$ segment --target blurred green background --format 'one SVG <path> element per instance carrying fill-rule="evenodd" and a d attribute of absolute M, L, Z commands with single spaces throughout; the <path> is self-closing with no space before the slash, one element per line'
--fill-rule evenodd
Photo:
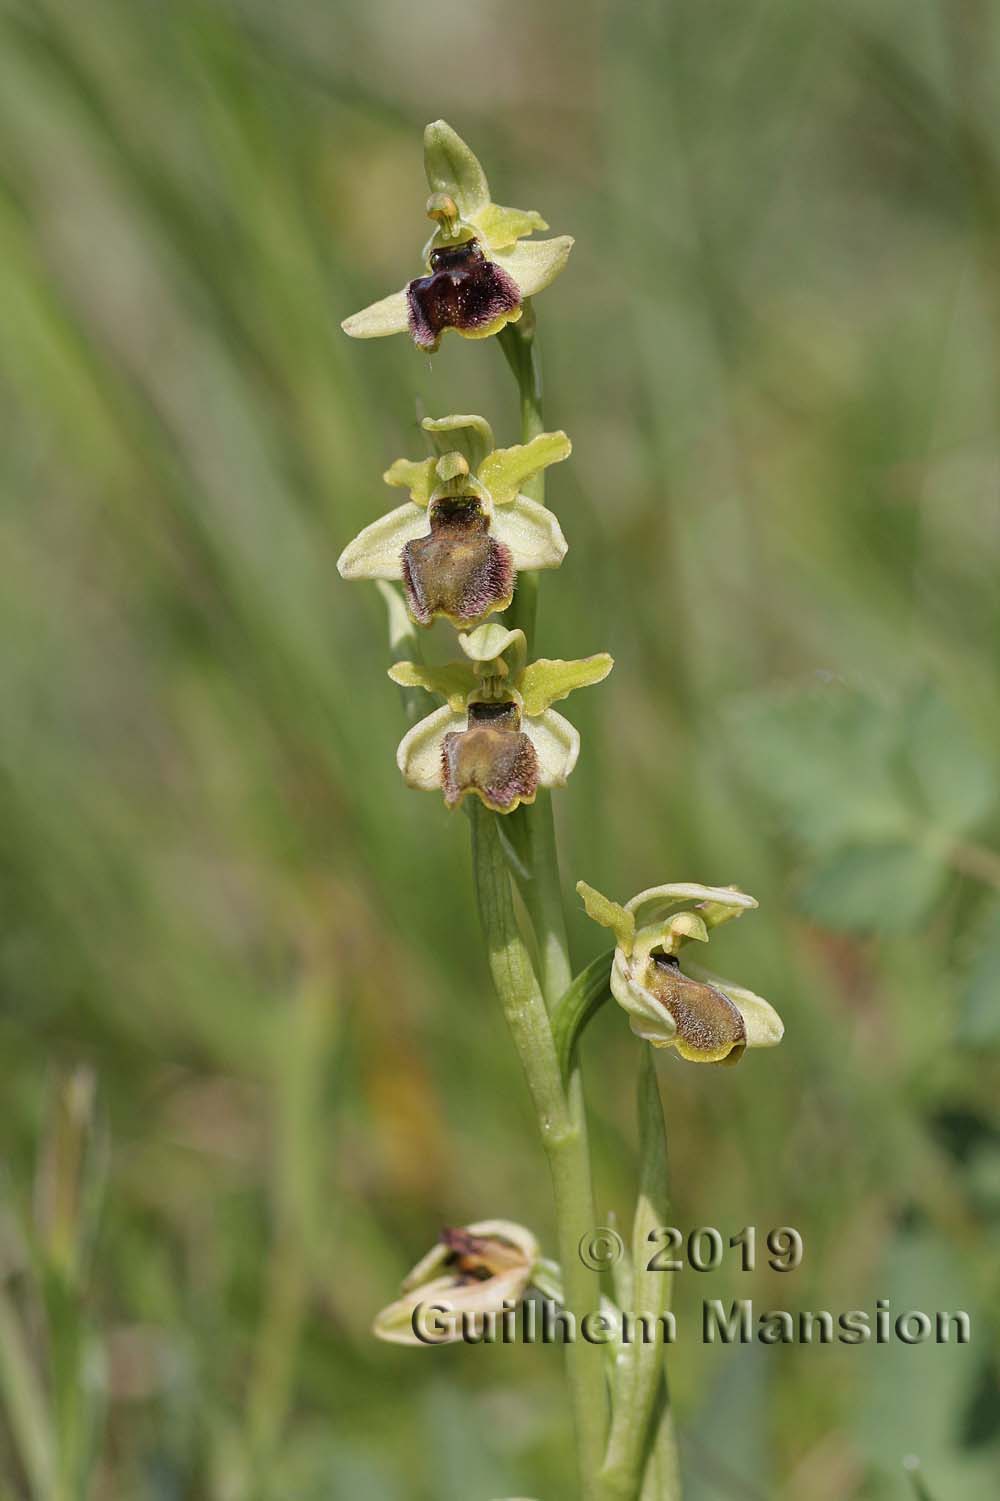
<path fill-rule="evenodd" d="M 378 477 L 396 455 L 421 455 L 416 413 L 483 410 L 504 442 L 517 441 L 515 395 L 498 347 L 449 338 L 432 362 L 401 339 L 352 345 L 338 320 L 416 274 L 424 236 L 420 129 L 444 114 L 483 158 L 499 201 L 535 208 L 578 241 L 568 272 L 538 302 L 549 424 L 570 430 L 576 453 L 548 484 L 572 550 L 542 589 L 540 649 L 553 656 L 612 650 L 613 678 L 570 705 L 585 751 L 558 808 L 567 884 L 582 877 L 620 898 L 662 879 L 741 884 L 762 910 L 720 937 L 716 967 L 772 998 L 787 1022 L 785 1045 L 726 1071 L 661 1061 L 679 1226 L 797 1225 L 807 1248 L 800 1271 L 679 1275 L 673 1379 L 690 1501 L 904 1501 L 903 1456 L 917 1454 L 934 1501 L 987 1501 L 1000 1491 L 1000 855 L 1000 588 L 1000 12 L 986 0 L 724 0 L 488 4 L 231 0 L 0 0 L 0 977 L 5 1163 L 0 1184 L 0 1498 L 121 1501 L 470 1501 L 571 1495 L 571 1455 L 558 1349 L 407 1350 L 375 1344 L 368 1324 L 442 1224 L 509 1215 L 553 1245 L 548 1186 L 526 1093 L 485 975 L 471 895 L 465 820 L 401 786 L 392 753 L 404 726 L 376 591 L 341 584 L 333 564 L 354 531 L 395 502 Z M 704 1348 L 697 1335 L 701 1299 L 743 1297 L 781 1308 L 969 1310 L 970 1347 Z M 632 1191 L 634 1040 L 609 1006 L 586 1047 L 600 1216 L 627 1215 Z M 602 936 L 574 912 L 577 962 L 598 953 Z"/>

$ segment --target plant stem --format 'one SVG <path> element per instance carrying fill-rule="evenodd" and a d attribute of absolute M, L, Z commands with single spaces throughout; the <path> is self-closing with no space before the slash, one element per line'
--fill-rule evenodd
<path fill-rule="evenodd" d="M 47 1501 L 56 1495 L 55 1483 L 56 1469 L 54 1436 L 43 1390 L 30 1356 L 20 1320 L 8 1295 L 6 1286 L 0 1283 L 0 1392 L 3 1396 L 10 1430 L 34 1501 Z"/>
<path fill-rule="evenodd" d="M 575 1060 L 564 1085 L 547 1014 L 544 1023 L 566 1116 L 565 1138 L 555 1153 L 547 1146 L 555 1193 L 559 1241 L 567 1306 L 578 1318 L 599 1308 L 600 1281 L 580 1260 L 580 1239 L 596 1227 L 582 1074 Z M 520 809 L 512 830 L 520 845 L 520 868 L 514 871 L 536 936 L 543 1001 L 550 1014 L 571 983 L 572 970 L 561 885 L 552 805 L 548 793 L 541 792 L 532 808 Z M 577 1346 L 569 1346 L 567 1354 L 573 1398 L 578 1458 L 583 1497 L 595 1495 L 608 1424 L 608 1402 L 602 1366 Z M 508 324 L 499 337 L 500 345 L 520 392 L 521 442 L 527 442 L 544 430 L 542 377 L 533 306 L 527 300 L 518 323 Z M 537 618 L 538 576 L 531 572 L 521 574 L 508 618 L 511 628 L 522 628 L 532 655 Z M 540 504 L 544 503 L 545 473 L 541 470 L 525 483 L 524 494 Z"/>
<path fill-rule="evenodd" d="M 634 1300 L 636 1317 L 646 1316 L 653 1328 L 653 1338 L 647 1338 L 639 1329 L 618 1363 L 614 1399 L 614 1412 L 602 1476 L 606 1496 L 634 1501 L 643 1478 L 654 1411 L 663 1376 L 664 1352 L 659 1319 L 669 1306 L 671 1273 L 649 1268 L 652 1257 L 650 1234 L 670 1220 L 665 1128 L 651 1048 L 642 1048 L 638 1085 L 640 1182 L 633 1227 Z M 678 1501 L 679 1487 L 660 1494 L 660 1501 Z"/>
<path fill-rule="evenodd" d="M 525 303 L 520 321 L 505 326 L 497 339 L 518 385 L 520 402 L 521 442 L 528 442 L 543 430 L 541 363 L 535 339 L 536 321 L 530 300 Z M 535 630 L 537 611 L 538 573 L 528 572 L 519 575 L 514 599 L 507 613 L 510 627 L 523 629 L 530 647 Z M 524 484 L 523 493 L 540 504 L 544 502 L 545 472 L 541 470 Z"/>
<path fill-rule="evenodd" d="M 592 1231 L 595 1223 L 586 1137 L 578 1111 L 563 1085 L 546 1007 L 532 964 L 517 923 L 510 878 L 495 815 L 476 801 L 471 808 L 475 880 L 490 969 L 533 1099 L 553 1183 L 560 1260 L 562 1265 L 566 1305 L 577 1319 L 599 1307 L 599 1279 L 582 1262 L 579 1252 L 580 1239 Z M 607 1406 L 602 1349 L 579 1340 L 566 1346 L 567 1368 L 574 1414 L 581 1495 L 585 1501 L 597 1501 L 597 1474 L 602 1461 L 607 1423 Z"/>

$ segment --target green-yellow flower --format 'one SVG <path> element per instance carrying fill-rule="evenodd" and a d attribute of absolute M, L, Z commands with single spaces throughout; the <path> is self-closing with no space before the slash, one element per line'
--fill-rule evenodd
<path fill-rule="evenodd" d="M 737 1062 L 747 1048 L 775 1046 L 783 1036 L 783 1023 L 774 1008 L 755 992 L 713 976 L 692 977 L 681 970 L 678 952 L 690 941 L 708 942 L 711 929 L 758 906 L 754 898 L 733 888 L 713 888 L 687 882 L 648 888 L 621 907 L 582 881 L 577 886 L 589 917 L 615 932 L 616 947 L 611 976 L 611 993 L 629 1015 L 632 1031 L 657 1047 L 674 1047 L 680 1056 L 694 1062 Z"/>
<path fill-rule="evenodd" d="M 572 447 L 564 432 L 540 434 L 527 444 L 496 449 L 490 425 L 479 416 L 454 415 L 422 422 L 440 452 L 422 461 L 397 460 L 383 476 L 388 484 L 410 490 L 410 501 L 369 524 L 345 549 L 337 563 L 343 578 L 402 580 L 411 617 L 424 626 L 441 615 L 462 628 L 510 605 L 518 571 L 556 568 L 568 549 L 556 516 L 520 492 L 521 485 L 540 470 L 567 457 Z"/>
<path fill-rule="evenodd" d="M 539 1249 L 535 1237 L 521 1225 L 503 1220 L 489 1220 L 443 1231 L 439 1241 L 410 1272 L 402 1284 L 402 1296 L 378 1314 L 372 1328 L 376 1336 L 385 1341 L 410 1345 L 450 1343 L 462 1338 L 463 1327 L 480 1328 L 485 1316 L 519 1303 L 527 1291 L 538 1265 Z M 428 1315 L 432 1320 L 433 1335 L 422 1338 L 417 1330 L 423 1327 Z"/>
<path fill-rule="evenodd" d="M 524 633 L 492 623 L 458 637 L 467 660 L 436 667 L 402 661 L 389 670 L 389 677 L 404 687 L 420 686 L 446 699 L 445 705 L 416 724 L 398 746 L 397 763 L 409 787 L 443 792 L 448 807 L 456 807 L 471 793 L 496 812 L 509 813 L 521 803 L 533 803 L 539 789 L 564 785 L 576 762 L 581 742 L 574 726 L 550 706 L 577 688 L 602 681 L 614 664 L 606 652 L 576 661 L 541 659 L 526 665 Z"/>
<path fill-rule="evenodd" d="M 547 287 L 565 265 L 574 240 L 568 236 L 521 244 L 525 237 L 548 227 L 537 212 L 507 208 L 492 202 L 486 174 L 473 152 L 444 120 L 427 125 L 424 137 L 425 168 L 431 192 L 426 211 L 438 226 L 423 251 L 427 273 L 409 282 L 404 288 L 344 320 L 342 327 L 351 337 L 370 338 L 408 331 L 418 348 L 433 352 L 449 327 L 467 338 L 487 338 L 521 316 L 524 301 Z"/>

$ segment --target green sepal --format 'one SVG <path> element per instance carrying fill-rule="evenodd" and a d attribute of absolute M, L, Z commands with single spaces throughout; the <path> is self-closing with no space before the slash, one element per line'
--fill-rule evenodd
<path fill-rule="evenodd" d="M 606 653 L 598 653 L 586 659 L 568 660 L 539 658 L 525 669 L 519 687 L 524 699 L 524 710 L 530 716 L 538 715 L 552 704 L 565 698 L 576 689 L 595 684 L 606 678 L 614 665 L 612 657 Z"/>
<path fill-rule="evenodd" d="M 486 457 L 495 447 L 494 435 L 489 423 L 483 417 L 476 415 L 451 414 L 440 418 L 423 418 L 421 425 L 430 436 L 438 455 L 442 456 L 457 450 L 466 457 L 473 472 L 477 472 Z"/>
<path fill-rule="evenodd" d="M 471 219 L 489 204 L 490 198 L 488 181 L 479 160 L 458 134 L 443 120 L 437 120 L 426 127 L 424 134 L 424 159 L 427 181 L 432 193 L 446 194 L 453 199 L 462 219 Z"/>
<path fill-rule="evenodd" d="M 634 940 L 636 928 L 633 914 L 586 883 L 582 880 L 577 882 L 576 889 L 582 900 L 586 913 L 591 919 L 614 932 L 617 944 L 626 954 L 630 954 Z"/>
<path fill-rule="evenodd" d="M 565 432 L 541 433 L 526 444 L 497 449 L 487 454 L 478 469 L 479 477 L 490 492 L 496 505 L 507 504 L 515 499 L 525 481 L 541 470 L 568 457 L 573 447 Z"/>
<path fill-rule="evenodd" d="M 421 664 L 410 661 L 402 661 L 394 664 L 388 671 L 388 676 L 400 686 L 409 688 L 418 687 L 443 698 L 453 712 L 462 712 L 469 696 L 476 688 L 479 680 L 471 664 L 458 662 L 437 666 Z"/>
<path fill-rule="evenodd" d="M 478 663 L 491 663 L 503 659 L 506 653 L 513 650 L 515 654 L 515 663 L 502 662 L 503 671 L 512 670 L 517 673 L 526 653 L 526 639 L 523 631 L 519 629 L 510 630 L 498 622 L 488 622 L 469 632 L 459 634 L 458 640 L 462 649 L 471 661 Z"/>
<path fill-rule="evenodd" d="M 397 459 L 383 475 L 384 482 L 390 486 L 408 489 L 412 501 L 417 505 L 426 506 L 434 489 L 436 477 L 435 472 L 437 460 L 432 457 L 421 461 L 409 460 L 405 458 Z"/>

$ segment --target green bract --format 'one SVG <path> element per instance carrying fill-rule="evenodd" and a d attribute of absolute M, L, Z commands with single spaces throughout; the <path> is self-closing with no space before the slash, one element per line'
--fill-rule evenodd
<path fill-rule="evenodd" d="M 428 274 L 409 282 L 406 287 L 343 321 L 342 327 L 351 337 L 368 338 L 408 331 L 419 348 L 436 351 L 444 331 L 450 327 L 467 338 L 487 338 L 521 316 L 523 302 L 548 286 L 565 264 L 574 240 L 568 235 L 522 245 L 523 238 L 548 227 L 538 212 L 506 208 L 491 202 L 486 174 L 472 151 L 446 122 L 439 120 L 427 126 L 424 138 L 425 169 L 431 192 L 426 211 L 438 226 L 423 251 Z"/>
<path fill-rule="evenodd" d="M 524 633 L 490 622 L 458 638 L 467 660 L 435 668 L 411 662 L 397 663 L 388 673 L 395 682 L 407 687 L 421 687 L 447 700 L 444 706 L 416 724 L 398 745 L 397 762 L 407 783 L 417 789 L 443 791 L 447 805 L 454 808 L 471 792 L 493 811 L 506 813 L 535 799 L 538 789 L 563 785 L 576 764 L 580 744 L 577 730 L 550 706 L 576 688 L 602 681 L 614 665 L 606 652 L 574 662 L 542 659 L 526 665 Z"/>
<path fill-rule="evenodd" d="M 464 1324 L 470 1332 L 482 1328 L 484 1316 L 520 1302 L 530 1285 L 538 1260 L 538 1244 L 531 1232 L 514 1222 L 490 1220 L 444 1231 L 440 1240 L 403 1280 L 402 1297 L 381 1311 L 374 1320 L 373 1333 L 387 1342 L 415 1345 L 450 1343 L 462 1338 Z"/>
<path fill-rule="evenodd" d="M 410 500 L 364 528 L 344 550 L 336 565 L 344 579 L 402 580 L 411 617 L 423 626 L 440 616 L 466 627 L 511 604 L 518 571 L 554 568 L 562 561 L 568 547 L 555 515 L 518 491 L 521 484 L 544 468 L 567 457 L 572 449 L 566 433 L 542 433 L 527 444 L 497 449 L 488 422 L 475 415 L 454 415 L 422 422 L 440 452 L 422 461 L 398 459 L 383 476 L 388 484 L 409 490 Z"/>
<path fill-rule="evenodd" d="M 768 1002 L 748 989 L 711 976 L 692 977 L 681 971 L 677 955 L 688 941 L 707 942 L 713 928 L 757 906 L 755 899 L 733 888 L 712 888 L 693 883 L 679 883 L 647 888 L 621 907 L 582 881 L 576 885 L 589 917 L 615 932 L 616 946 L 610 990 L 629 1015 L 631 1028 L 637 1035 L 659 1047 L 673 1046 L 681 1057 L 696 1062 L 737 1062 L 747 1047 L 775 1046 L 783 1036 L 782 1020 Z"/>

